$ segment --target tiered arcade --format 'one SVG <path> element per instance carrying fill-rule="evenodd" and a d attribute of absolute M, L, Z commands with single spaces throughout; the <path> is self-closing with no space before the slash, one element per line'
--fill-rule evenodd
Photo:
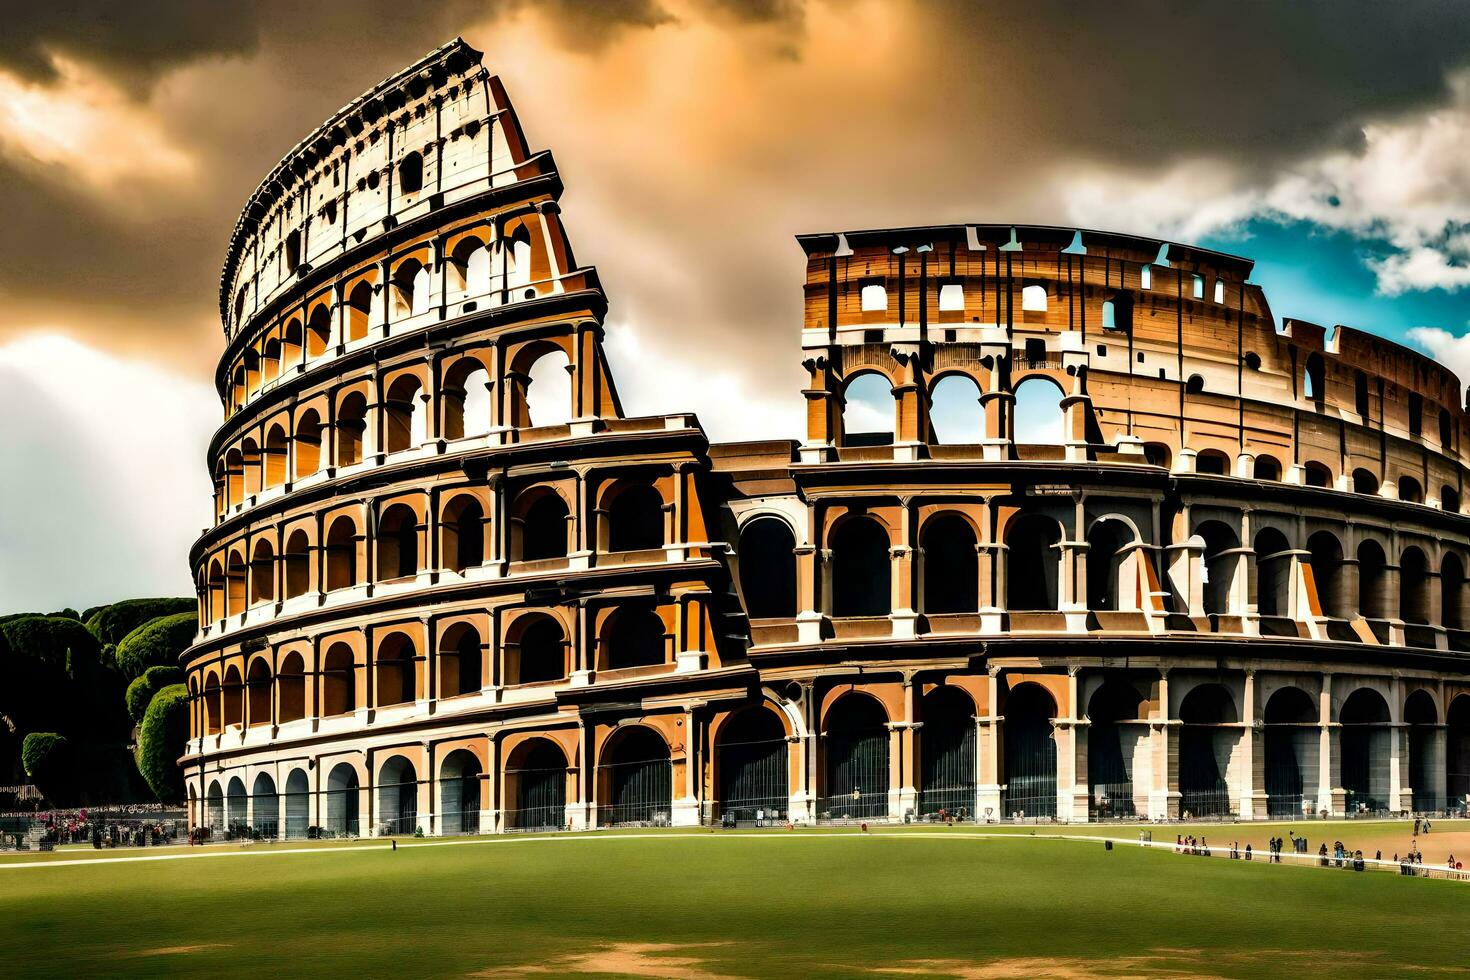
<path fill-rule="evenodd" d="M 576 264 L 557 206 L 562 186 L 550 154 L 530 151 L 501 85 L 458 40 L 375 87 L 298 145 L 252 195 L 231 241 L 220 290 L 227 342 L 217 381 L 227 418 L 210 446 L 218 518 L 193 549 L 202 629 L 185 659 L 194 712 L 185 766 L 192 819 L 221 833 L 304 836 L 855 818 L 1104 819 L 1456 809 L 1470 792 L 1470 629 L 1465 602 L 1470 520 L 1463 512 L 1466 418 L 1459 380 L 1422 356 L 1358 331 L 1274 319 L 1246 260 L 1176 244 L 1072 229 L 963 225 L 805 236 L 806 440 L 711 445 L 692 415 L 624 418 L 601 345 L 605 301 L 594 269 Z"/>

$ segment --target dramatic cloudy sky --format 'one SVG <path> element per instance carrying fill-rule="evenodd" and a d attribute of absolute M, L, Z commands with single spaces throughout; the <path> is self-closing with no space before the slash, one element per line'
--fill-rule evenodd
<path fill-rule="evenodd" d="M 1277 314 L 1364 327 L 1424 348 L 1470 377 L 1470 5 L 1456 2 L 997 3 L 837 0 L 333 0 L 208 4 L 184 0 L 56 0 L 7 10 L 0 58 L 0 613 L 189 590 L 185 550 L 209 518 L 204 443 L 221 416 L 208 379 L 222 341 L 214 306 L 218 267 L 237 209 L 279 155 L 343 102 L 458 33 L 504 78 L 534 146 L 554 148 L 568 187 L 563 205 L 579 259 L 599 266 L 613 302 L 608 347 L 630 412 L 694 410 L 717 439 L 800 434 L 798 233 L 958 220 L 1068 223 L 1192 240 L 1255 257 Z"/>

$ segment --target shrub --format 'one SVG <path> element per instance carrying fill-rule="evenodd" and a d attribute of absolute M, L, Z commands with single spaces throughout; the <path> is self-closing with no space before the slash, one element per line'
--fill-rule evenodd
<path fill-rule="evenodd" d="M 173 666 L 155 666 L 149 668 L 141 675 L 132 681 L 126 691 L 125 700 L 129 716 L 135 724 L 140 724 L 150 703 L 158 691 L 167 686 L 184 682 L 184 673 L 180 668 Z"/>
<path fill-rule="evenodd" d="M 184 790 L 183 775 L 176 761 L 183 753 L 189 733 L 189 705 L 187 689 L 181 684 L 173 684 L 158 691 L 147 708 L 140 729 L 136 757 L 138 770 L 159 800 L 165 802 L 176 802 L 182 799 Z"/>
<path fill-rule="evenodd" d="M 27 658 L 41 662 L 73 674 L 92 666 L 98 662 L 99 648 L 96 638 L 75 619 L 43 616 L 25 616 L 8 620 L 0 625 L 13 652 Z"/>
<path fill-rule="evenodd" d="M 25 615 L 0 623 L 0 634 L 5 642 L 0 644 L 0 710 L 20 732 L 55 731 L 70 734 L 76 725 L 91 726 L 97 719 L 102 685 L 96 683 L 98 671 L 96 639 L 74 620 Z"/>
<path fill-rule="evenodd" d="M 115 655 L 118 670 L 129 680 L 138 677 L 151 666 L 177 666 L 179 656 L 191 644 L 198 628 L 197 613 L 190 611 L 157 618 L 133 630 L 118 644 Z"/>
<path fill-rule="evenodd" d="M 31 732 L 24 737 L 21 753 L 23 766 L 29 778 L 52 802 L 70 800 L 72 785 L 72 755 L 70 744 L 64 736 L 51 732 Z"/>
<path fill-rule="evenodd" d="M 87 627 L 97 638 L 99 642 L 117 644 L 130 633 L 154 619 L 188 611 L 197 611 L 195 599 L 180 597 L 161 597 L 125 600 L 89 611 L 85 619 Z"/>

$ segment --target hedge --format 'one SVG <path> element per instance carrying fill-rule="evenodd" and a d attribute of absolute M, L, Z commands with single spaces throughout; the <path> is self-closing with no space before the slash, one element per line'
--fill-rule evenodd
<path fill-rule="evenodd" d="M 184 791 L 183 774 L 176 761 L 183 754 L 189 735 L 189 703 L 187 689 L 181 683 L 162 688 L 154 697 L 145 712 L 140 729 L 136 755 L 137 768 L 153 792 L 161 802 L 176 802 L 182 800 Z"/>
<path fill-rule="evenodd" d="M 65 801 L 70 800 L 73 774 L 72 754 L 68 740 L 60 734 L 49 732 L 33 732 L 26 735 L 22 745 L 21 756 L 23 766 L 30 780 L 52 801 Z"/>
<path fill-rule="evenodd" d="M 135 724 L 140 724 L 150 703 L 158 691 L 167 686 L 184 682 L 183 670 L 174 666 L 155 666 L 147 669 L 143 674 L 132 681 L 126 690 L 125 699 L 128 713 Z"/>
<path fill-rule="evenodd" d="M 42 616 L 23 616 L 0 623 L 0 632 L 4 633 L 13 652 L 27 658 L 51 665 L 74 675 L 98 662 L 99 646 L 95 637 L 76 619 Z"/>
<path fill-rule="evenodd" d="M 125 600 L 90 611 L 86 619 L 86 626 L 100 642 L 118 644 L 129 634 L 141 626 L 155 619 L 197 609 L 196 601 L 192 598 L 178 597 L 157 597 Z"/>
<path fill-rule="evenodd" d="M 197 611 L 191 611 L 160 617 L 134 629 L 118 644 L 115 654 L 117 669 L 129 680 L 138 677 L 151 666 L 177 666 L 180 654 L 191 644 L 198 629 Z"/>

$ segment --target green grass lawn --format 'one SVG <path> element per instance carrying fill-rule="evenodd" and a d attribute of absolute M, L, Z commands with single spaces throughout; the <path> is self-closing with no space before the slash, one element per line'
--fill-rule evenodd
<path fill-rule="evenodd" d="M 454 846 L 346 847 L 301 854 L 250 852 L 245 856 L 0 870 L 0 972 L 7 976 L 304 975 L 370 977 L 577 975 L 689 976 L 1051 976 L 1055 977 L 1174 976 L 1386 975 L 1417 967 L 1466 968 L 1464 928 L 1470 913 L 1470 884 L 1198 858 L 1090 842 L 971 838 L 954 831 L 835 834 L 768 832 L 752 837 L 707 832 L 496 839 Z"/>

